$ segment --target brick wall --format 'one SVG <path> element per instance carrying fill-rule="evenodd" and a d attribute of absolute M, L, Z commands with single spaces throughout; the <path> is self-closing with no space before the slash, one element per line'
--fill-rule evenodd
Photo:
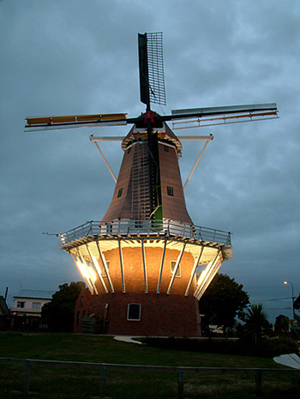
<path fill-rule="evenodd" d="M 193 296 L 196 282 L 194 278 L 189 295 L 185 297 L 185 291 L 189 281 L 194 262 L 193 256 L 186 251 L 183 255 L 180 267 L 180 277 L 175 277 L 170 295 L 166 294 L 172 276 L 170 267 L 171 261 L 176 261 L 180 252 L 171 248 L 166 250 L 160 293 L 157 293 L 157 288 L 163 248 L 153 246 L 145 247 L 148 294 L 146 291 L 141 246 L 122 249 L 124 275 L 125 293 L 122 292 L 123 288 L 122 284 L 119 253 L 118 249 L 109 250 L 104 252 L 104 256 L 109 263 L 109 271 L 115 292 L 106 294 L 100 281 L 95 282 L 100 295 L 94 295 L 90 298 L 87 294 L 80 302 L 80 296 L 77 301 L 75 316 L 82 317 L 83 311 L 99 316 L 102 320 L 106 319 L 104 332 L 110 334 L 134 335 L 169 336 L 200 336 L 200 326 L 198 302 Z M 128 305 L 133 303 L 140 304 L 141 315 L 139 321 L 128 320 Z M 81 332 L 80 319 L 75 326 L 74 331 Z M 108 287 L 107 277 L 103 278 Z"/>

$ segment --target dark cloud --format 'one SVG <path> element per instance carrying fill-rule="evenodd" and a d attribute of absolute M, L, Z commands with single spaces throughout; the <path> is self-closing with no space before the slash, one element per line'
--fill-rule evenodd
<path fill-rule="evenodd" d="M 290 296 L 289 286 L 283 286 L 283 280 L 293 281 L 296 294 L 300 288 L 298 276 L 299 209 L 299 124 L 297 115 L 299 107 L 299 5 L 292 0 L 275 6 L 268 1 L 186 2 L 95 1 L 84 4 L 79 0 L 43 2 L 10 0 L 0 2 L 1 94 L 0 106 L 1 124 L 1 272 L 0 295 L 9 286 L 11 296 L 17 294 L 21 284 L 24 288 L 56 290 L 59 284 L 80 278 L 69 256 L 56 248 L 59 244 L 57 237 L 41 233 L 60 233 L 92 219 L 100 220 L 108 207 L 114 190 L 114 183 L 89 135 L 98 133 L 97 129 L 77 129 L 52 132 L 23 133 L 25 116 L 59 115 L 93 113 L 126 112 L 133 117 L 145 110 L 139 100 L 137 42 L 137 32 L 164 31 L 164 58 L 168 107 L 153 107 L 160 113 L 179 108 L 269 102 L 277 102 L 280 111 L 278 120 L 203 128 L 199 134 L 213 133 L 215 138 L 208 146 L 185 192 L 187 205 L 194 223 L 233 232 L 234 260 L 225 262 L 221 270 L 243 284 L 254 301 Z M 185 181 L 201 149 L 201 144 L 184 142 L 181 170 Z M 117 176 L 122 154 L 119 143 L 103 143 L 103 150 Z M 102 135 L 126 135 L 128 128 L 103 128 Z M 291 315 L 290 310 L 282 310 L 284 314 Z M 281 312 L 270 312 L 272 318 Z"/>

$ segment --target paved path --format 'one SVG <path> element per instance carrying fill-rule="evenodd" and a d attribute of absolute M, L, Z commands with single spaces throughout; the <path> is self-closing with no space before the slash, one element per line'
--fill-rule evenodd
<path fill-rule="evenodd" d="M 294 354 L 288 354 L 279 356 L 274 358 L 273 360 L 278 363 L 283 365 L 297 369 L 300 369 L 300 358 L 297 354 L 293 353 Z"/>
<path fill-rule="evenodd" d="M 142 343 L 133 339 L 134 338 L 140 338 L 138 337 L 122 336 L 116 335 L 118 336 L 114 336 L 114 338 L 115 340 L 129 343 L 139 344 L 141 345 Z"/>

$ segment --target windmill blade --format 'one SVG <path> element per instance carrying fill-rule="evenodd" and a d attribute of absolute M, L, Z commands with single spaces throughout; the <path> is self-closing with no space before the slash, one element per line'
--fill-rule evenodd
<path fill-rule="evenodd" d="M 211 107 L 190 109 L 172 110 L 172 115 L 167 117 L 173 122 L 173 129 L 180 129 L 215 125 L 265 119 L 272 119 L 278 117 L 278 111 L 276 103 L 268 103 L 262 104 L 239 105 L 229 106 Z M 185 119 L 194 119 L 189 121 Z M 183 121 L 176 121 L 178 120 L 185 120 Z"/>
<path fill-rule="evenodd" d="M 146 34 L 139 34 L 138 36 L 139 60 L 139 66 L 140 88 L 140 101 L 147 105 L 147 109 L 150 109 L 149 84 L 148 59 L 147 54 L 147 39 Z"/>
<path fill-rule="evenodd" d="M 150 102 L 162 105 L 166 105 L 163 58 L 163 41 L 162 32 L 156 32 L 152 33 L 138 34 L 139 62 L 140 86 L 140 101 L 147 105 L 147 110 L 150 110 Z"/>
<path fill-rule="evenodd" d="M 73 128 L 78 127 L 82 127 L 103 126 L 112 126 L 125 125 L 127 124 L 126 113 L 118 113 L 114 114 L 103 114 L 81 115 L 65 116 L 43 117 L 26 117 L 27 123 L 25 126 L 25 131 L 32 131 L 51 130 Z"/>

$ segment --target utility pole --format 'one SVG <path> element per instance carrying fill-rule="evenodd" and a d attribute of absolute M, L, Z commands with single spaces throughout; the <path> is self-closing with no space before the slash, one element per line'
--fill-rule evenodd
<path fill-rule="evenodd" d="M 292 282 L 288 281 L 284 281 L 285 286 L 286 285 L 289 284 L 291 285 L 292 293 L 292 306 L 293 316 L 293 320 L 295 320 L 295 312 L 294 303 L 295 299 L 294 294 L 294 288 Z"/>

